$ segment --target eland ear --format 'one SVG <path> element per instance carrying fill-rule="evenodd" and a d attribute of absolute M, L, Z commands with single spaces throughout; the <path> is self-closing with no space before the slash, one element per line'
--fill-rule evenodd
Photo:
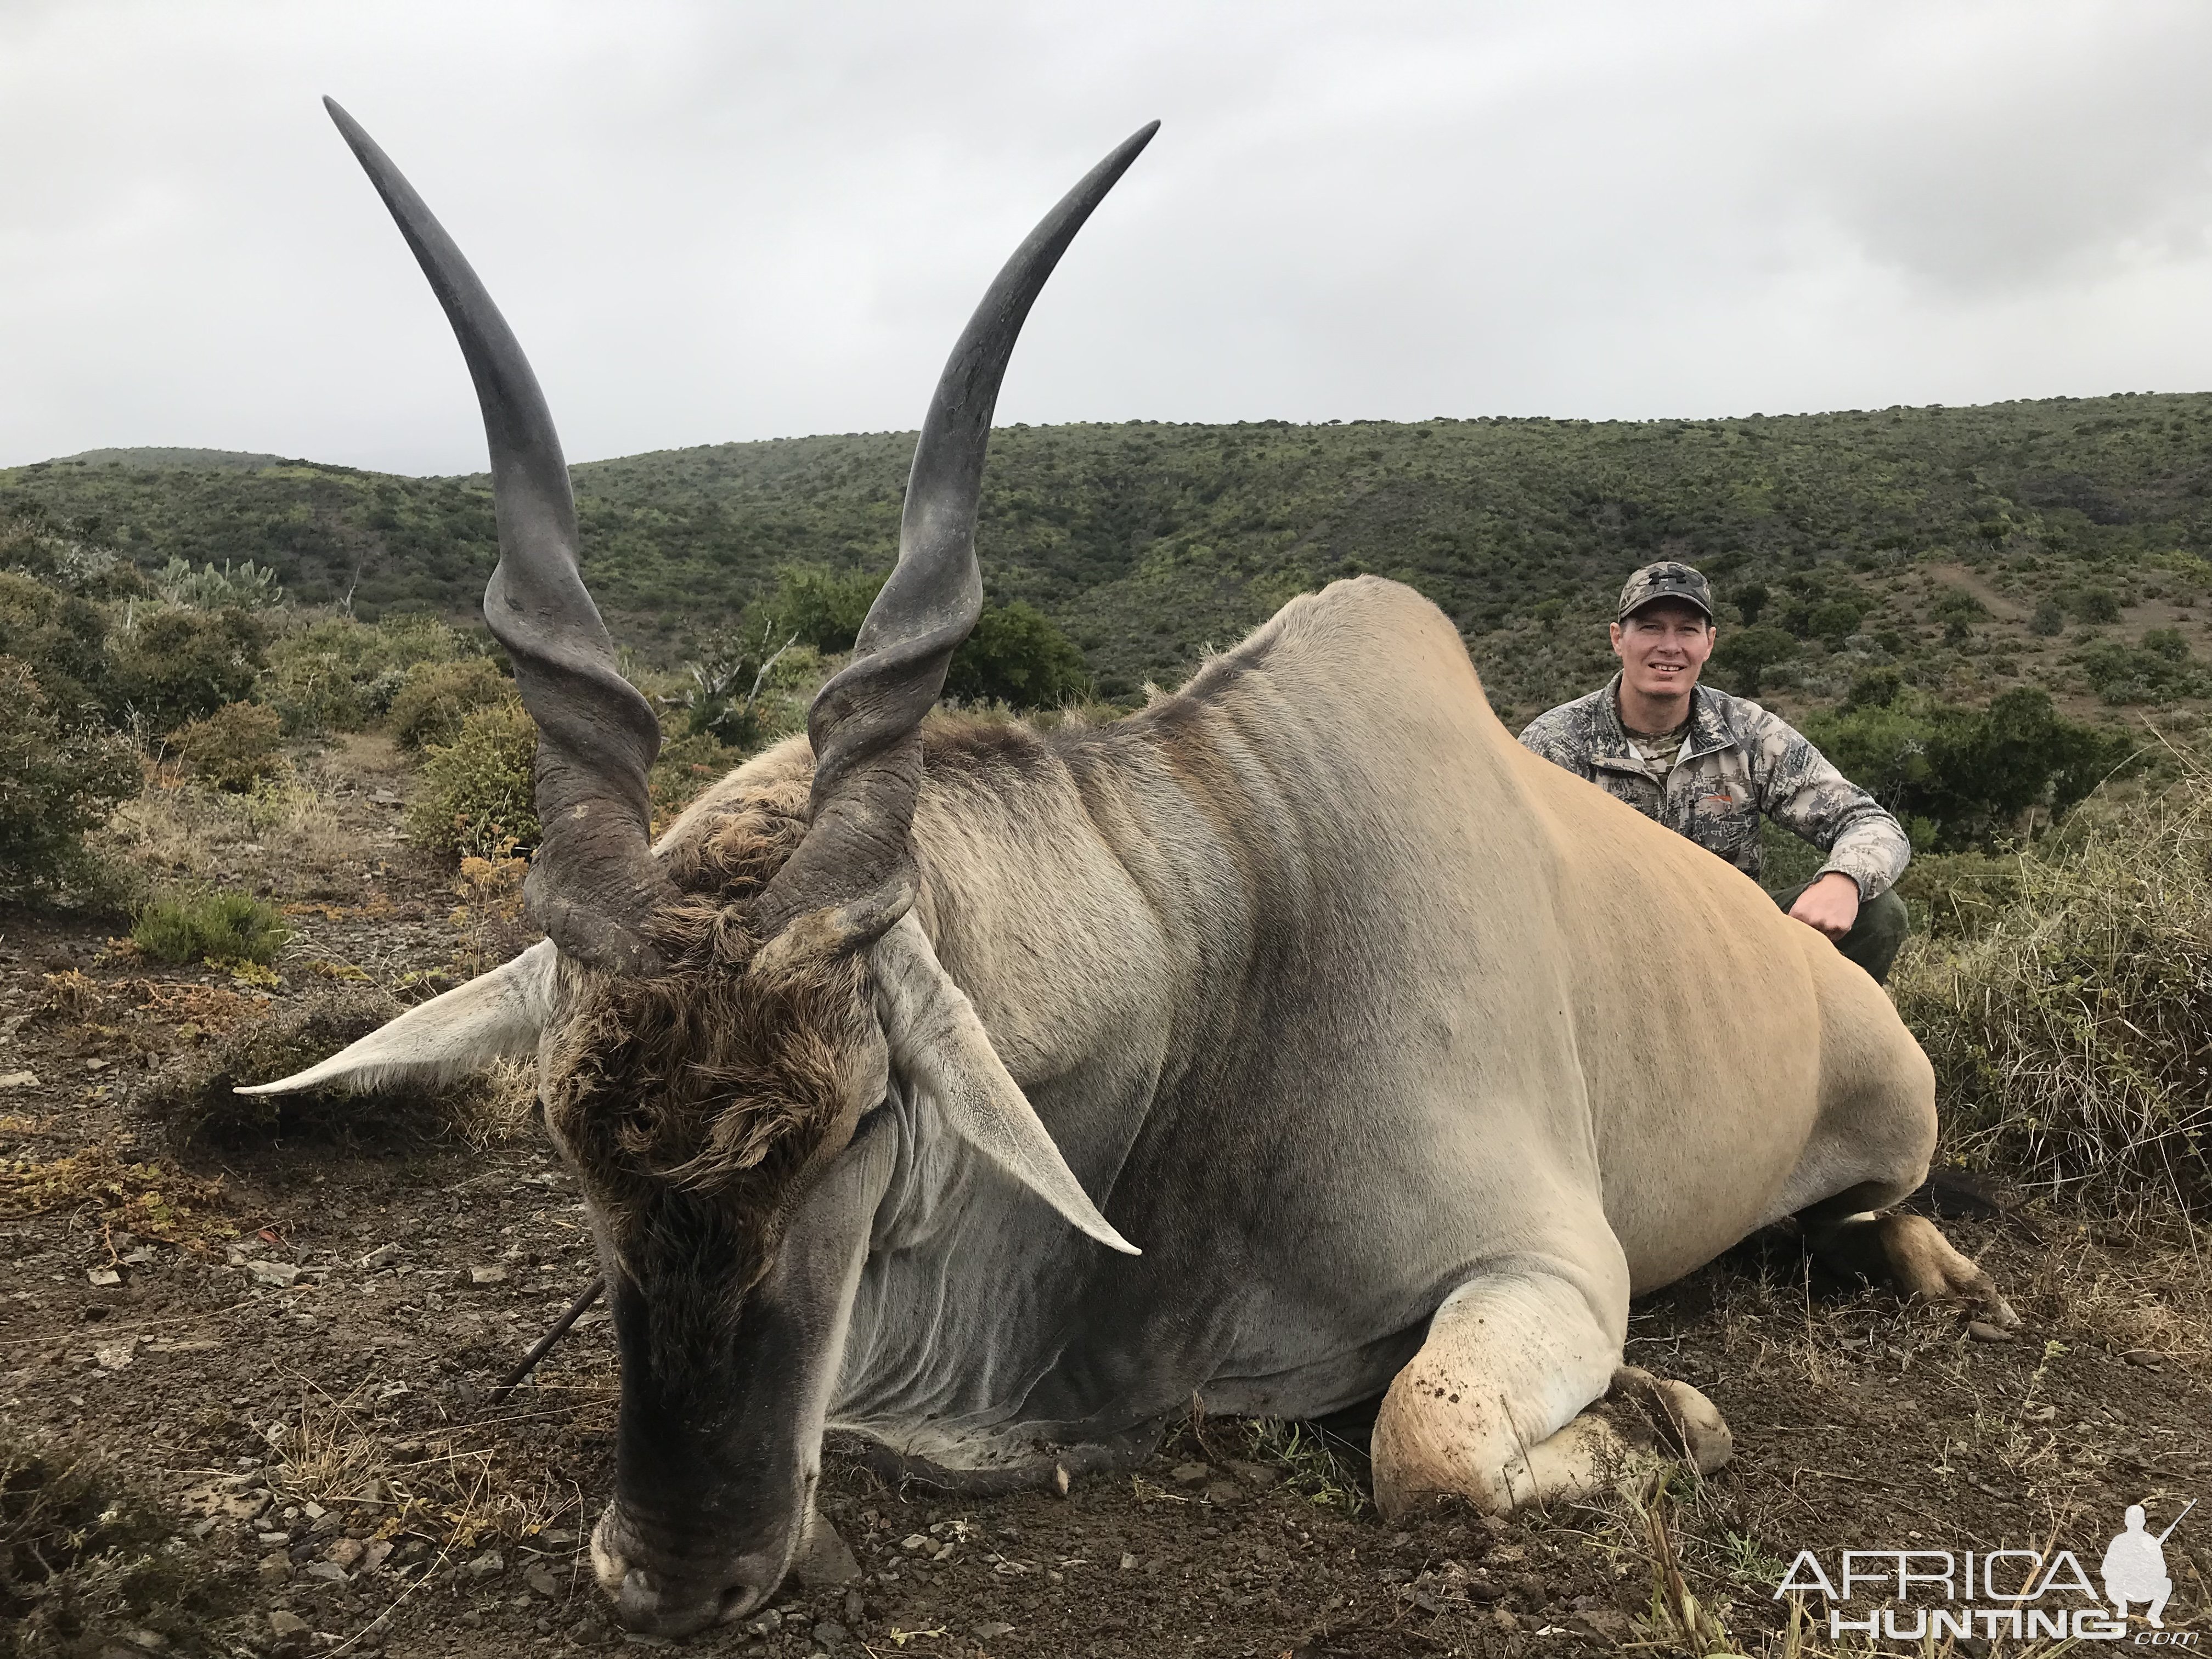
<path fill-rule="evenodd" d="M 548 939 L 532 946 L 503 966 L 421 1005 L 314 1066 L 283 1079 L 236 1089 L 240 1095 L 276 1095 L 324 1086 L 368 1089 L 403 1082 L 441 1084 L 480 1071 L 498 1060 L 532 1054 L 550 1012 L 556 965 L 556 946 Z"/>
<path fill-rule="evenodd" d="M 1133 1255 L 1140 1254 L 1098 1212 L 1024 1095 L 1000 1058 L 970 1002 L 943 968 L 915 915 L 908 911 L 872 946 L 869 961 L 882 999 L 884 1029 L 895 1063 L 927 1091 L 954 1130 L 995 1164 L 1036 1193 L 1082 1232 L 1109 1247 Z"/>

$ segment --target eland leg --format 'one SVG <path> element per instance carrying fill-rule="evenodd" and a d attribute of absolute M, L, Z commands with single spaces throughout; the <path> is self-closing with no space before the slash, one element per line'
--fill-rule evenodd
<path fill-rule="evenodd" d="M 1620 1365 L 1627 1307 L 1625 1262 L 1615 1282 L 1586 1291 L 1556 1272 L 1499 1273 L 1462 1284 L 1439 1307 L 1421 1349 L 1391 1383 L 1377 1418 L 1371 1444 L 1376 1506 L 1389 1518 L 1428 1497 L 1455 1493 L 1496 1514 L 1535 1502 L 1578 1501 L 1606 1489 L 1642 1485 L 1668 1461 L 1657 1442 L 1708 1472 L 1725 1462 L 1730 1451 L 1727 1426 L 1710 1401 L 1693 1389 Z"/>
<path fill-rule="evenodd" d="M 1902 1297 L 1960 1307 L 2007 1329 L 2019 1326 L 2020 1320 L 1988 1274 L 1952 1245 L 1931 1219 L 1900 1212 L 1873 1212 L 1864 1188 L 1842 1194 L 1801 1212 L 1798 1218 L 1810 1249 L 1831 1267 L 1845 1274 L 1893 1285 Z M 1883 1199 L 1893 1196 L 1894 1188 L 1885 1190 Z"/>

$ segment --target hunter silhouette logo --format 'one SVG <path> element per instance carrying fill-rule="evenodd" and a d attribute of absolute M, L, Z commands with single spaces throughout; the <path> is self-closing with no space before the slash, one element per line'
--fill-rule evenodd
<path fill-rule="evenodd" d="M 2135 1645 L 2195 1647 L 2197 1632 L 2166 1630 L 2164 1616 L 2175 1587 L 2165 1558 L 2165 1544 L 2197 1504 L 2192 1498 L 2161 1532 L 2148 1531 L 2144 1504 L 2130 1505 L 2100 1563 L 2102 1597 L 2072 1550 L 2004 1548 L 1960 1553 L 1925 1548 L 1841 1551 L 1832 1577 L 1817 1553 L 1802 1549 L 1781 1578 L 1774 1596 L 1816 1592 L 1826 1601 L 1826 1623 L 1832 1641 L 1849 1632 L 1890 1640 L 1977 1638 L 1980 1639 L 2116 1641 L 2129 1639 L 2131 1617 L 2147 1626 L 2134 1632 Z"/>
<path fill-rule="evenodd" d="M 2153 1629 L 2164 1629 L 2162 1614 L 2172 1591 L 2172 1581 L 2166 1568 L 2163 1544 L 2197 1503 L 2193 1498 L 2172 1522 L 2155 1536 L 2146 1532 L 2146 1510 L 2142 1504 L 2130 1506 L 2124 1513 L 2124 1530 L 2112 1540 L 2103 1558 L 2100 1571 L 2106 1594 L 2122 1620 L 2127 1617 L 2130 1601 L 2148 1601 L 2146 1619 Z"/>

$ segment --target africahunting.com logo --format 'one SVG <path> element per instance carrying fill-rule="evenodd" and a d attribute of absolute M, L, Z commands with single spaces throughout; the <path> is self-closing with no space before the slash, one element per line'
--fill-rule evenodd
<path fill-rule="evenodd" d="M 2197 1647 L 2197 1632 L 2168 1629 L 2166 1618 L 2175 1586 L 2165 1557 L 2166 1542 L 2195 1504 L 2193 1498 L 2160 1532 L 2150 1532 L 2145 1505 L 2130 1505 L 2098 1565 L 2101 1591 L 2072 1550 L 2009 1548 L 1963 1553 L 1927 1549 L 1848 1550 L 1834 1553 L 1834 1572 L 1814 1550 L 1801 1550 L 1777 1586 L 1775 1599 L 1794 1593 L 1822 1596 L 1832 1641 L 1850 1632 L 1887 1640 L 1957 1638 L 2134 1641 L 2137 1645 Z"/>

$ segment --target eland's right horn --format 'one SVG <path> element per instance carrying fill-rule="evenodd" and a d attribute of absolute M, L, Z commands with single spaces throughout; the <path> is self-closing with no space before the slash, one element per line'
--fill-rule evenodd
<path fill-rule="evenodd" d="M 940 695 L 949 659 L 979 617 L 983 591 L 974 545 L 982 471 L 996 398 L 1016 341 L 1032 304 L 1075 234 L 1158 130 L 1155 120 L 1116 147 L 1043 218 L 1002 269 L 969 322 L 945 368 L 920 433 L 903 507 L 898 562 L 859 632 L 854 660 L 821 689 L 810 708 L 809 732 L 815 755 L 810 830 L 760 896 L 759 920 L 771 932 L 812 913 L 830 918 L 824 933 L 847 946 L 866 944 L 896 922 L 913 899 L 913 876 L 908 837 L 921 775 L 920 722 Z"/>
<path fill-rule="evenodd" d="M 346 111 L 326 97 L 324 103 L 397 222 L 449 319 L 476 386 L 487 431 L 501 556 L 483 596 L 487 625 L 512 658 L 522 700 L 538 729 L 534 797 L 542 834 L 525 890 L 528 915 L 567 955 L 607 971 L 653 975 L 665 965 L 642 931 L 645 917 L 675 894 L 651 853 L 647 772 L 659 748 L 659 726 L 645 697 L 620 674 L 611 636 L 579 574 L 577 522 L 564 456 L 544 398 L 521 348 L 467 261 L 396 167 Z"/>

